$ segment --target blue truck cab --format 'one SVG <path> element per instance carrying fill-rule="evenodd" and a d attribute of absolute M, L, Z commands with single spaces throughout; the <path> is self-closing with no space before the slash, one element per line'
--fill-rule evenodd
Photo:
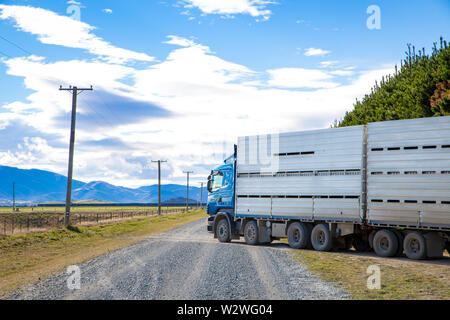
<path fill-rule="evenodd" d="M 224 164 L 221 165 L 212 170 L 208 178 L 207 191 L 208 189 L 207 213 L 209 216 L 207 230 L 210 232 L 214 232 L 215 228 L 215 222 L 225 217 L 228 224 L 232 229 L 232 223 L 235 205 L 235 189 L 236 147 L 235 145 L 235 151 L 233 155 L 224 160 Z"/>

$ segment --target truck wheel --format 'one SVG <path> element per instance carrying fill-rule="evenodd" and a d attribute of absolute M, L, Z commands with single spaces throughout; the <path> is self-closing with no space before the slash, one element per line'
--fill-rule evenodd
<path fill-rule="evenodd" d="M 396 253 L 395 256 L 401 256 L 403 253 L 403 247 L 404 237 L 403 233 L 398 230 L 392 230 L 395 234 L 397 238 L 398 242 L 398 248 Z"/>
<path fill-rule="evenodd" d="M 216 229 L 216 233 L 218 238 L 220 242 L 230 242 L 231 240 L 231 234 L 229 225 L 227 219 L 223 218 L 218 223 Z"/>
<path fill-rule="evenodd" d="M 373 248 L 377 255 L 384 257 L 390 257 L 394 256 L 397 252 L 398 248 L 398 240 L 394 232 L 384 229 L 377 232 L 374 237 L 373 242 Z"/>
<path fill-rule="evenodd" d="M 408 258 L 416 260 L 426 259 L 426 242 L 424 237 L 421 233 L 417 232 L 412 232 L 407 234 L 404 240 L 403 246 L 406 254 Z"/>
<path fill-rule="evenodd" d="M 244 230 L 244 234 L 245 242 L 250 245 L 254 245 L 258 244 L 258 231 L 257 222 L 255 221 L 250 221 L 245 225 Z"/>
<path fill-rule="evenodd" d="M 327 225 L 325 224 L 317 224 L 313 229 L 311 235 L 311 242 L 314 249 L 318 251 L 330 251 L 332 247 L 332 240 L 330 231 Z"/>
<path fill-rule="evenodd" d="M 311 232 L 309 228 L 304 224 L 300 222 L 295 222 L 291 224 L 290 223 L 287 234 L 288 238 L 288 242 L 290 247 L 296 249 L 302 249 L 307 248 L 310 243 Z"/>

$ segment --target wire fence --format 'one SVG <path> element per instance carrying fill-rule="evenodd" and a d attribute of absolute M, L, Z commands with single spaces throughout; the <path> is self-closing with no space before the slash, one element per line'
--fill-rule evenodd
<path fill-rule="evenodd" d="M 17 235 L 35 232 L 41 232 L 64 227 L 64 213 L 2 213 L 0 216 L 0 234 L 6 236 Z M 79 212 L 71 213 L 70 220 L 70 224 L 74 226 L 92 226 L 133 219 L 158 216 L 158 208 L 150 210 L 122 211 L 96 212 Z M 161 213 L 163 215 L 186 212 L 186 209 L 175 208 L 177 209 L 163 209 Z"/>

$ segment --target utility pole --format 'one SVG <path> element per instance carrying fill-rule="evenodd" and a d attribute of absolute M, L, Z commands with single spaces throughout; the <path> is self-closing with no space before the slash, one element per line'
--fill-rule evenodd
<path fill-rule="evenodd" d="M 161 163 L 163 163 L 168 162 L 165 160 L 158 160 L 156 161 L 152 161 L 152 163 L 158 163 L 158 215 L 161 215 Z"/>
<path fill-rule="evenodd" d="M 13 182 L 13 212 L 15 212 L 15 182 Z"/>
<path fill-rule="evenodd" d="M 63 88 L 61 85 L 59 89 L 61 91 L 68 91 L 72 92 L 72 104 L 71 127 L 70 141 L 69 154 L 68 175 L 67 186 L 66 202 L 65 213 L 65 217 L 64 221 L 66 227 L 70 224 L 71 193 L 72 189 L 73 160 L 74 152 L 75 132 L 76 118 L 77 96 L 84 91 L 93 91 L 92 85 L 90 88 L 82 88 L 74 87 L 70 86 L 69 88 Z"/>
<path fill-rule="evenodd" d="M 186 208 L 186 212 L 188 212 L 189 206 L 189 177 L 192 172 L 193 174 L 193 171 L 184 171 L 182 172 L 187 174 L 187 191 Z"/>
<path fill-rule="evenodd" d="M 200 198 L 200 208 L 202 211 L 203 207 L 202 195 L 203 193 L 203 184 L 205 183 L 201 182 Z"/>

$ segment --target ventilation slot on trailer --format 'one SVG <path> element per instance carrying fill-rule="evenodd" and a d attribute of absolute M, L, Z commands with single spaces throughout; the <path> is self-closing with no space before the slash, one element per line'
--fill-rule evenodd
<path fill-rule="evenodd" d="M 375 172 L 371 172 L 371 175 L 383 175 L 383 172 L 379 171 Z"/>
<path fill-rule="evenodd" d="M 422 174 L 436 174 L 436 171 L 422 171 Z"/>
<path fill-rule="evenodd" d="M 422 203 L 425 204 L 436 204 L 436 201 L 430 200 L 423 200 Z"/>
<path fill-rule="evenodd" d="M 392 200 L 390 199 L 386 201 L 389 203 L 400 203 L 400 200 Z"/>
<path fill-rule="evenodd" d="M 404 150 L 418 150 L 418 146 L 407 146 L 409 147 L 404 147 Z"/>
<path fill-rule="evenodd" d="M 423 146 L 422 149 L 435 149 L 438 147 L 434 145 L 429 145 L 427 146 Z"/>
<path fill-rule="evenodd" d="M 381 199 L 372 199 L 371 202 L 377 203 L 381 203 L 384 201 Z"/>
<path fill-rule="evenodd" d="M 382 151 L 385 149 L 383 148 L 372 148 L 371 151 Z"/>
<path fill-rule="evenodd" d="M 280 156 L 278 157 L 285 156 L 289 156 L 306 155 L 311 155 L 316 153 L 313 151 L 308 151 L 306 152 L 293 152 L 281 153 L 277 153 L 273 155 L 276 156 Z"/>
<path fill-rule="evenodd" d="M 390 147 L 386 150 L 391 151 L 393 151 L 400 150 L 400 147 Z"/>
<path fill-rule="evenodd" d="M 404 174 L 407 175 L 416 175 L 419 173 L 416 171 L 405 171 Z"/>
<path fill-rule="evenodd" d="M 442 148 L 450 148 L 450 145 L 442 145 Z"/>
<path fill-rule="evenodd" d="M 411 203 L 410 204 L 414 203 L 415 204 L 419 202 L 416 200 L 406 200 L 403 202 L 407 203 Z"/>

